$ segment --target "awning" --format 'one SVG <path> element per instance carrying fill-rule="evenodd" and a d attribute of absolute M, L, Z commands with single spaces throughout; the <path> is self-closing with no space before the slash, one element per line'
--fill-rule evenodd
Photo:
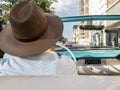
<path fill-rule="evenodd" d="M 115 23 L 111 25 L 110 25 L 105 28 L 106 30 L 111 31 L 119 30 L 120 33 L 120 21 Z"/>
<path fill-rule="evenodd" d="M 80 29 L 89 30 L 102 30 L 104 27 L 104 25 L 80 25 Z"/>

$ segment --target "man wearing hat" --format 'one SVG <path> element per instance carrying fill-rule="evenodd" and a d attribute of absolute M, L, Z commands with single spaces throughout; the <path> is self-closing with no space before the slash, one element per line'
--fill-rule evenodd
<path fill-rule="evenodd" d="M 24 1 L 20 3 L 13 8 L 10 13 L 10 24 L 7 25 L 0 33 L 0 49 L 4 51 L 5 53 L 2 59 L 0 59 L 0 76 L 9 75 L 45 75 L 68 74 L 76 74 L 76 67 L 74 63 L 71 58 L 67 57 L 63 55 L 59 56 L 54 52 L 49 51 L 49 47 L 50 49 L 60 38 L 62 34 L 63 30 L 63 24 L 58 16 L 52 15 L 53 14 L 44 13 L 42 9 L 36 5 L 37 4 L 33 1 Z"/>

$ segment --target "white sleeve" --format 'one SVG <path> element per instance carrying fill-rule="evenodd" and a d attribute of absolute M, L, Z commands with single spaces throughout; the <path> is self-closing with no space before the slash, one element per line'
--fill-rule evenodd
<path fill-rule="evenodd" d="M 77 71 L 76 66 L 74 62 L 71 58 L 64 55 L 61 55 L 59 59 L 61 60 L 58 60 L 57 69 L 58 74 L 65 75 L 63 74 L 67 75 L 65 74 L 72 75 L 77 75 Z"/>

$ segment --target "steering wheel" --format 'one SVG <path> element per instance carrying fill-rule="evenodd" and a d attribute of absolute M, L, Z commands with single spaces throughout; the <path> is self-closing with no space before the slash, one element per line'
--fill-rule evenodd
<path fill-rule="evenodd" d="M 75 56 L 69 48 L 64 45 L 60 44 L 56 44 L 56 46 L 58 46 L 65 49 L 65 50 L 69 52 L 72 57 L 74 62 L 76 66 L 77 71 L 78 69 L 78 63 L 75 57 Z"/>

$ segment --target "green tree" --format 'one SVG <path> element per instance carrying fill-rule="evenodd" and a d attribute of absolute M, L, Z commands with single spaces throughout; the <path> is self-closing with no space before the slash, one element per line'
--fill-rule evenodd
<path fill-rule="evenodd" d="M 50 6 L 51 6 L 53 2 L 57 2 L 57 0 L 34 0 L 37 4 L 39 7 L 44 8 L 42 9 L 46 12 L 52 13 L 54 10 L 54 8 L 50 8 Z M 8 3 L 7 6 L 9 9 L 9 10 L 17 4 L 22 1 L 25 1 L 25 0 L 2 0 Z M 31 0 L 27 0 L 26 1 L 30 1 Z"/>
<path fill-rule="evenodd" d="M 26 1 L 24 0 L 1 0 L 5 2 L 6 3 L 0 3 L 0 14 L 2 14 L 2 11 L 4 11 L 4 13 L 5 14 L 1 15 L 0 16 L 3 16 L 1 17 L 0 18 L 0 27 L 7 22 L 8 22 L 10 10 L 13 8 L 11 7 L 15 7 L 14 6 L 22 1 Z M 52 13 L 54 13 L 54 8 L 51 8 L 51 6 L 53 2 L 57 2 L 57 0 L 34 0 L 37 4 L 38 6 L 42 8 L 45 12 Z M 0 30 L 1 30 L 1 29 L 0 28 Z"/>
<path fill-rule="evenodd" d="M 67 41 L 67 38 L 63 37 L 65 36 L 62 36 L 59 41 L 62 41 L 63 43 Z"/>

